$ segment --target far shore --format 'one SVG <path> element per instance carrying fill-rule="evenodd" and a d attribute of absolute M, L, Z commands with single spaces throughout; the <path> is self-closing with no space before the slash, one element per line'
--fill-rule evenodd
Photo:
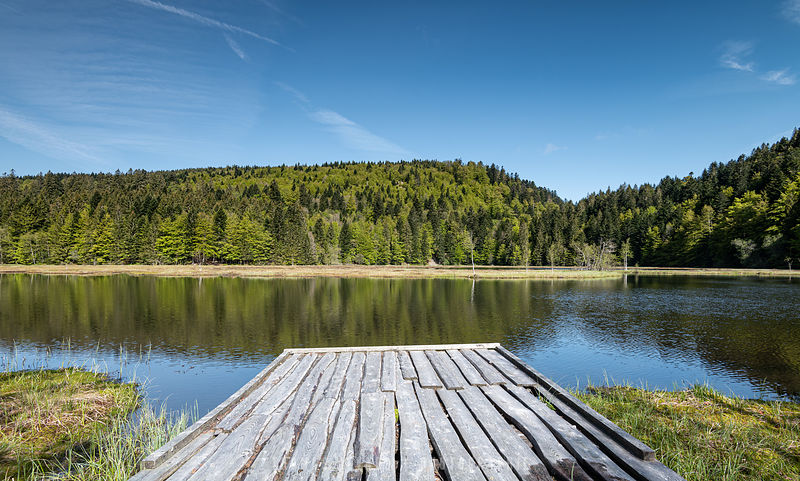
<path fill-rule="evenodd" d="M 333 277 L 352 278 L 383 278 L 516 279 L 548 280 L 555 279 L 598 279 L 621 278 L 624 274 L 651 276 L 710 276 L 793 277 L 798 272 L 785 269 L 639 268 L 630 268 L 626 271 L 622 268 L 600 271 L 583 270 L 576 267 L 532 267 L 476 266 L 474 273 L 471 266 L 402 266 L 390 265 L 374 266 L 352 265 L 253 266 L 247 265 L 67 265 L 27 265 L 1 264 L 0 274 L 27 274 L 95 276 L 122 275 L 170 277 L 197 277 L 291 278 Z"/>

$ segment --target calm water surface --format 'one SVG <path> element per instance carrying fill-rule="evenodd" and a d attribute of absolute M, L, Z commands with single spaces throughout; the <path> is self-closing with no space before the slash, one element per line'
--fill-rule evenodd
<path fill-rule="evenodd" d="M 668 389 L 703 381 L 739 396 L 800 399 L 800 283 L 796 281 L 684 277 L 629 277 L 625 280 L 558 281 L 382 280 L 360 279 L 201 279 L 115 276 L 91 277 L 0 275 L 0 361 L 18 368 L 72 364 L 100 367 L 144 382 L 147 395 L 156 402 L 165 402 L 170 409 L 196 405 L 202 415 L 236 390 L 287 347 L 500 342 L 539 370 L 567 387 L 611 380 Z"/>

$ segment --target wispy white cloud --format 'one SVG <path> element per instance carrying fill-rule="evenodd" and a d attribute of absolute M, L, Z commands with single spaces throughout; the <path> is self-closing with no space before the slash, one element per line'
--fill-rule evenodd
<path fill-rule="evenodd" d="M 800 0 L 786 0 L 783 4 L 783 13 L 786 18 L 791 21 L 795 23 L 800 24 Z"/>
<path fill-rule="evenodd" d="M 326 127 L 328 131 L 337 135 L 342 143 L 353 149 L 374 152 L 404 154 L 408 152 L 396 144 L 371 132 L 364 127 L 334 111 L 326 109 L 319 109 L 313 108 L 310 99 L 301 91 L 285 83 L 276 81 L 274 84 L 294 97 L 298 102 L 303 110 L 307 112 L 310 119 Z"/>
<path fill-rule="evenodd" d="M 550 154 L 554 152 L 567 149 L 567 147 L 557 145 L 553 143 L 548 143 L 545 147 L 542 154 L 546 155 Z"/>
<path fill-rule="evenodd" d="M 788 73 L 788 69 L 784 69 L 780 70 L 775 70 L 766 72 L 761 78 L 766 81 L 780 85 L 794 85 L 796 82 L 796 75 L 790 74 Z"/>
<path fill-rule="evenodd" d="M 277 81 L 273 83 L 280 88 L 294 96 L 296 100 L 300 101 L 304 104 L 309 104 L 310 101 L 307 96 L 298 90 L 289 85 L 285 84 L 285 83 Z"/>
<path fill-rule="evenodd" d="M 283 16 L 302 26 L 306 26 L 302 20 L 278 7 L 274 2 L 267 0 L 261 0 L 261 4 L 262 3 L 269 8 L 282 16 Z"/>
<path fill-rule="evenodd" d="M 246 35 L 278 46 L 282 46 L 280 43 L 273 39 L 241 27 L 216 20 L 187 10 L 162 3 L 152 0 L 127 0 L 134 3 L 150 8 L 174 14 L 194 21 L 200 24 L 207 26 L 224 30 L 230 32 L 234 32 Z"/>
<path fill-rule="evenodd" d="M 720 58 L 720 62 L 723 67 L 731 69 L 752 72 L 755 64 L 744 59 L 753 53 L 753 46 L 752 42 L 736 41 L 725 42 L 723 47 L 724 51 Z"/>
<path fill-rule="evenodd" d="M 309 117 L 314 121 L 327 127 L 329 131 L 337 135 L 344 144 L 351 148 L 367 151 L 390 153 L 405 153 L 406 151 L 397 145 L 386 139 L 374 134 L 358 124 L 331 110 L 318 110 L 310 113 Z"/>
<path fill-rule="evenodd" d="M 231 36 L 226 33 L 224 37 L 228 45 L 232 50 L 239 58 L 243 60 L 247 60 L 248 58 L 246 54 L 240 46 Z"/>
<path fill-rule="evenodd" d="M 82 160 L 98 161 L 99 159 L 90 147 L 67 139 L 55 133 L 49 128 L 39 123 L 11 112 L 0 106 L 0 136 L 11 142 L 24 147 L 32 151 L 37 152 L 56 159 L 66 158 Z"/>

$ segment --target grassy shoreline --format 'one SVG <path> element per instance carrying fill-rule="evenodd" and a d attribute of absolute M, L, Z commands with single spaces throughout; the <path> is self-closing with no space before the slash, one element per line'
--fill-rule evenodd
<path fill-rule="evenodd" d="M 800 404 L 782 401 L 768 401 L 727 396 L 706 386 L 698 385 L 685 390 L 675 391 L 653 391 L 625 386 L 603 387 L 590 387 L 574 394 L 593 408 L 654 449 L 659 460 L 689 481 L 721 480 L 725 481 L 792 480 L 800 479 Z"/>
<path fill-rule="evenodd" d="M 262 266 L 212 265 L 28 265 L 0 264 L 0 274 L 29 274 L 95 276 L 117 275 L 206 278 L 211 277 L 272 278 L 304 278 L 325 277 L 348 278 L 410 278 L 465 279 L 473 278 L 472 266 L 377 266 L 343 265 Z M 676 268 L 629 268 L 628 272 L 619 268 L 603 271 L 587 271 L 572 267 L 558 267 L 552 270 L 548 267 L 532 267 L 528 269 L 516 267 L 488 266 L 476 266 L 474 278 L 481 279 L 568 280 L 621 278 L 624 274 L 648 276 L 709 276 L 732 277 L 800 277 L 800 271 L 783 269 Z"/>
<path fill-rule="evenodd" d="M 137 385 L 130 382 L 124 383 L 110 378 L 104 373 L 76 368 L 0 371 L 0 480 L 37 480 L 46 479 L 76 481 L 128 479 L 138 468 L 140 459 L 186 428 L 193 416 L 186 412 L 173 415 L 154 411 L 150 405 L 142 402 Z"/>

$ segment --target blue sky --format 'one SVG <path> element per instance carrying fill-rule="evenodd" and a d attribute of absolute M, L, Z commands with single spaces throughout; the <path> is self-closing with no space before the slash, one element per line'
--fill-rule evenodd
<path fill-rule="evenodd" d="M 572 200 L 609 186 L 658 181 L 662 176 L 698 173 L 712 161 L 725 161 L 790 133 L 800 122 L 800 0 L 752 2 L 408 2 L 291 2 L 284 0 L 62 0 L 0 0 L 0 173 L 15 169 L 17 175 L 51 171 L 81 172 L 239 165 L 270 165 L 350 160 L 455 159 L 499 164 Z"/>

